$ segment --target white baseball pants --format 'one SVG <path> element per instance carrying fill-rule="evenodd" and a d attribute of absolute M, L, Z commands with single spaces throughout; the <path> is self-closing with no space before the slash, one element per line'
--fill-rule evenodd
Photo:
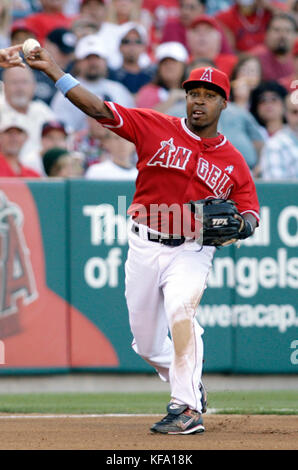
<path fill-rule="evenodd" d="M 193 410 L 201 411 L 201 394 L 199 388 L 202 373 L 203 347 L 202 335 L 204 330 L 200 326 L 195 318 L 197 306 L 205 289 L 208 275 L 211 267 L 215 248 L 211 247 L 201 247 L 194 241 L 188 241 L 177 247 L 170 247 L 147 239 L 147 227 L 139 225 L 140 231 L 139 236 L 129 231 L 129 247 L 127 260 L 125 264 L 125 294 L 128 306 L 130 327 L 134 338 L 132 346 L 137 353 L 157 370 L 162 380 L 169 381 L 171 389 L 171 399 L 180 404 L 185 404 Z"/>

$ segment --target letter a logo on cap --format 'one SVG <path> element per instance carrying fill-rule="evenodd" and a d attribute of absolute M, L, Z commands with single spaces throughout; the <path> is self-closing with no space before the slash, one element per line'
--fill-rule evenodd
<path fill-rule="evenodd" d="M 202 81 L 207 81 L 212 82 L 212 74 L 213 70 L 210 68 L 206 68 L 200 79 Z"/>

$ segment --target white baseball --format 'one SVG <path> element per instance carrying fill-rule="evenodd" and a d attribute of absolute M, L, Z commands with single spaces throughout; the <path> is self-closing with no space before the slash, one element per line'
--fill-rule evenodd
<path fill-rule="evenodd" d="M 37 47 L 40 47 L 40 43 L 36 40 L 32 38 L 29 38 L 24 42 L 22 47 L 23 51 L 25 57 L 28 57 L 30 55 L 31 51 Z"/>

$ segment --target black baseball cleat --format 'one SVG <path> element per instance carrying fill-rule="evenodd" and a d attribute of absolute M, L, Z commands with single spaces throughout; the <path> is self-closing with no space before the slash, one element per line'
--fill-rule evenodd
<path fill-rule="evenodd" d="M 151 428 L 151 432 L 155 433 L 170 434 L 188 434 L 201 433 L 205 431 L 202 418 L 201 413 L 190 409 L 185 405 L 179 405 L 172 402 L 167 405 L 168 414 L 160 421 L 154 424 Z"/>
<path fill-rule="evenodd" d="M 199 385 L 199 387 L 201 394 L 201 403 L 202 413 L 206 413 L 207 411 L 207 392 L 205 387 L 202 381 Z"/>

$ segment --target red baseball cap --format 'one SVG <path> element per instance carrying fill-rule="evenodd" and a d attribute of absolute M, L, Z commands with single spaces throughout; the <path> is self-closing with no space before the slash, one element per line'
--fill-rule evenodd
<path fill-rule="evenodd" d="M 227 99 L 229 98 L 230 92 L 230 82 L 228 76 L 223 72 L 215 68 L 211 67 L 200 67 L 202 68 L 193 69 L 190 74 L 188 79 L 182 83 L 182 87 L 187 90 L 197 87 L 201 83 L 210 84 L 212 89 L 214 89 Z"/>
<path fill-rule="evenodd" d="M 67 137 L 67 132 L 64 124 L 60 121 L 48 121 L 43 124 L 41 134 L 43 137 L 49 132 L 52 130 L 61 130 Z"/>
<path fill-rule="evenodd" d="M 19 19 L 17 20 L 16 20 L 11 24 L 10 33 L 13 34 L 17 31 L 27 31 L 31 33 L 34 33 L 33 29 L 27 25 L 26 20 L 24 19 Z"/>
<path fill-rule="evenodd" d="M 191 30 L 192 29 L 195 28 L 198 24 L 202 23 L 206 23 L 214 28 L 214 29 L 219 30 L 220 30 L 220 27 L 217 21 L 212 17 L 208 15 L 204 14 L 203 14 L 194 18 L 194 19 L 190 25 Z"/>

